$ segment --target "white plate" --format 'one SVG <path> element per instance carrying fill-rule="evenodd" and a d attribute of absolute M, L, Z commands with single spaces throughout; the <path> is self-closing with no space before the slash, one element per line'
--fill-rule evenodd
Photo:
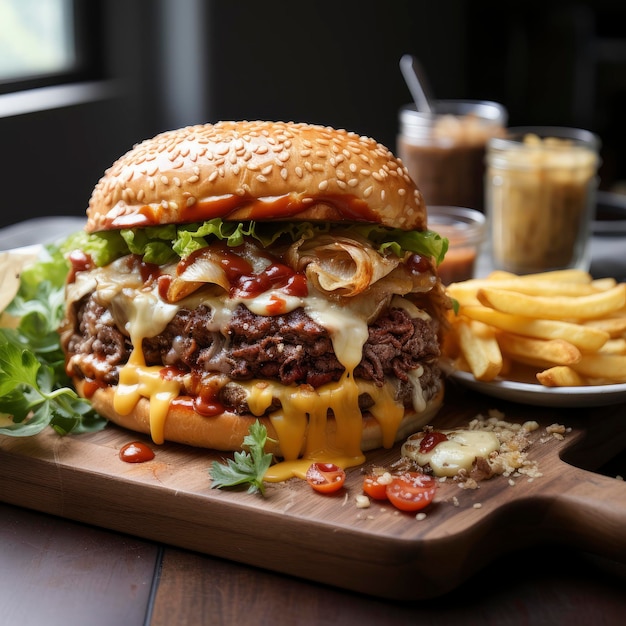
<path fill-rule="evenodd" d="M 559 388 L 546 387 L 538 384 L 510 381 L 497 379 L 490 382 L 484 382 L 476 380 L 473 375 L 462 371 L 457 371 L 450 374 L 451 378 L 474 390 L 491 396 L 510 401 L 538 406 L 561 407 L 583 407 L 604 406 L 626 402 L 626 384 L 622 384 Z"/>

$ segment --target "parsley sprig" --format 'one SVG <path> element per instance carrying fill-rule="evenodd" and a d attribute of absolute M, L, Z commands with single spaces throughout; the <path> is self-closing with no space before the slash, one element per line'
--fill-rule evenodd
<path fill-rule="evenodd" d="M 61 246 L 52 245 L 46 247 L 40 259 L 22 271 L 18 293 L 6 309 L 7 313 L 18 320 L 17 327 L 0 328 L 0 413 L 5 416 L 0 427 L 0 434 L 19 436 L 36 435 L 49 425 L 59 434 L 90 432 L 103 428 L 107 421 L 97 415 L 87 400 L 80 398 L 74 390 L 64 368 L 64 356 L 57 331 L 64 314 L 65 299 L 64 295 L 65 281 L 69 268 Z"/>
<path fill-rule="evenodd" d="M 244 437 L 243 444 L 246 450 L 234 453 L 234 459 L 227 459 L 226 463 L 214 461 L 210 470 L 210 475 L 212 480 L 211 487 L 215 488 L 232 487 L 249 484 L 247 493 L 255 493 L 259 492 L 264 496 L 265 490 L 263 478 L 272 461 L 273 454 L 264 452 L 266 441 L 274 441 L 267 436 L 267 428 L 257 420 L 249 427 L 249 434 Z"/>

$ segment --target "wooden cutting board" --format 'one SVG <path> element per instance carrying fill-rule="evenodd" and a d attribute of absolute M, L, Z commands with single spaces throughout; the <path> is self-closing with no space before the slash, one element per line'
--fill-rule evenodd
<path fill-rule="evenodd" d="M 380 597 L 412 600 L 433 597 L 453 589 L 496 557 L 532 544 L 561 541 L 577 550 L 594 552 L 626 562 L 626 484 L 622 480 L 592 472 L 626 448 L 626 405 L 578 410 L 530 407 L 488 398 L 449 383 L 445 406 L 432 424 L 439 428 L 467 426 L 470 419 L 493 408 L 504 412 L 506 421 L 537 420 L 543 428 L 557 422 L 572 429 L 561 442 L 553 437 L 542 443 L 545 430 L 536 431 L 528 458 L 536 460 L 543 475 L 531 481 L 521 476 L 512 483 L 502 475 L 480 483 L 479 489 L 462 489 L 450 480 L 442 484 L 424 520 L 373 501 L 368 509 L 357 509 L 354 496 L 361 493 L 362 475 L 360 468 L 349 469 L 345 490 L 331 496 L 314 493 L 301 479 L 268 486 L 266 497 L 210 488 L 208 469 L 213 460 L 223 458 L 223 454 L 168 444 L 155 448 L 156 459 L 142 464 L 123 463 L 118 455 L 121 446 L 142 437 L 110 425 L 100 433 L 62 438 L 50 431 L 31 438 L 0 437 L 0 497 L 2 501 L 164 543 Z M 368 454 L 368 461 L 383 464 L 399 459 L 399 447 Z"/>

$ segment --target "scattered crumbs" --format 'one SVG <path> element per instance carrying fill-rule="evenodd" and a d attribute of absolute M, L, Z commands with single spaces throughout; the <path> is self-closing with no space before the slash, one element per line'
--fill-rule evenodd
<path fill-rule="evenodd" d="M 479 475 L 473 477 L 478 480 L 488 478 L 494 475 L 502 475 L 510 478 L 508 484 L 513 487 L 516 483 L 512 477 L 526 476 L 530 480 L 543 476 L 536 461 L 528 459 L 528 450 L 531 445 L 530 434 L 540 429 L 539 424 L 532 419 L 521 424 L 506 421 L 505 414 L 500 411 L 494 409 L 489 411 L 487 417 L 479 414 L 469 423 L 469 430 L 485 430 L 493 432 L 498 438 L 500 445 L 500 451 L 491 454 L 488 458 L 483 460 L 482 467 L 478 467 Z M 538 441 L 542 443 L 555 439 L 561 440 L 572 430 L 560 424 L 553 424 L 545 428 Z M 471 471 L 468 477 L 459 477 L 460 481 L 471 479 L 475 471 Z M 475 488 L 470 482 L 466 488 Z"/>
<path fill-rule="evenodd" d="M 482 503 L 474 503 L 472 508 L 477 509 L 483 508 L 482 507 Z"/>
<path fill-rule="evenodd" d="M 347 504 L 348 500 L 349 497 L 347 491 L 344 495 L 344 500 L 343 498 L 342 506 L 344 506 Z M 357 502 L 357 508 L 365 508 L 363 507 L 359 507 Z M 358 495 L 357 498 L 358 500 Z"/>
<path fill-rule="evenodd" d="M 370 508 L 370 500 L 368 496 L 362 494 L 358 494 L 356 497 L 356 507 L 360 509 Z"/>
<path fill-rule="evenodd" d="M 425 519 L 426 519 L 427 516 L 426 513 L 422 512 L 418 512 L 415 517 L 417 519 L 415 520 L 421 521 Z"/>
<path fill-rule="evenodd" d="M 452 502 L 453 506 L 458 507 L 459 505 L 459 501 L 457 497 L 455 496 L 452 497 Z"/>

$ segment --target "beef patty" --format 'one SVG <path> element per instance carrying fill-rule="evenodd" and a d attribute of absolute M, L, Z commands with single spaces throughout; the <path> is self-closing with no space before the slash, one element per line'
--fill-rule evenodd
<path fill-rule="evenodd" d="M 316 388 L 326 383 L 339 380 L 345 370 L 335 355 L 329 333 L 312 319 L 300 308 L 283 315 L 273 316 L 258 316 L 242 305 L 235 310 L 224 334 L 211 329 L 212 310 L 203 304 L 194 310 L 180 309 L 161 334 L 143 341 L 143 349 L 146 365 L 170 366 L 200 379 L 209 372 L 226 374 L 233 382 L 256 378 L 278 380 L 284 385 L 305 384 Z M 355 369 L 354 376 L 382 386 L 386 377 L 391 376 L 399 380 L 398 396 L 407 406 L 412 401 L 412 387 L 407 373 L 420 365 L 425 369 L 421 379 L 423 391 L 427 399 L 436 391 L 440 377 L 437 361 L 439 350 L 436 325 L 433 321 L 411 318 L 403 308 L 392 308 L 383 312 L 369 327 L 369 336 L 363 348 L 363 358 Z M 76 327 L 67 344 L 67 355 L 85 355 L 107 362 L 108 367 L 102 382 L 118 384 L 120 368 L 129 360 L 132 346 L 128 338 L 116 325 L 112 315 L 91 296 L 87 296 L 77 304 Z M 228 409 L 241 413 L 248 412 L 244 397 L 228 384 L 221 397 Z M 77 376 L 88 377 L 94 373 L 82 370 L 79 358 L 74 360 Z M 362 408 L 367 408 L 368 397 L 360 399 Z"/>

